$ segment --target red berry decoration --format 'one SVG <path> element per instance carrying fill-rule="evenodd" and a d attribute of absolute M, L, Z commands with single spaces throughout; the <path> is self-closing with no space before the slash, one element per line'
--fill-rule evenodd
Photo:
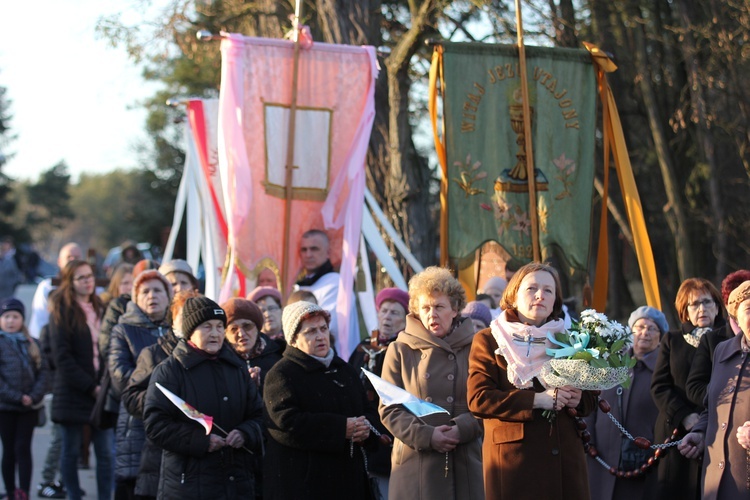
<path fill-rule="evenodd" d="M 577 417 L 578 414 L 576 409 L 568 407 L 566 410 L 568 415 L 573 418 Z"/>
<path fill-rule="evenodd" d="M 613 466 L 612 468 L 611 466 L 609 470 L 610 474 L 615 475 L 617 474 L 617 469 Z"/>
<path fill-rule="evenodd" d="M 647 464 L 648 466 L 652 466 L 655 462 L 656 460 L 656 456 L 653 456 L 648 459 Z"/>
<path fill-rule="evenodd" d="M 576 421 L 576 425 L 578 430 L 586 430 L 587 428 L 587 423 L 582 419 L 577 419 Z"/>
<path fill-rule="evenodd" d="M 600 399 L 598 404 L 600 409 L 603 413 L 608 413 L 611 411 L 611 407 L 609 403 L 605 400 L 604 399 Z"/>
<path fill-rule="evenodd" d="M 664 449 L 662 448 L 658 448 L 660 449 L 657 449 L 654 455 L 655 458 L 658 458 L 662 456 L 664 452 Z"/>
<path fill-rule="evenodd" d="M 647 439 L 643 437 L 638 437 L 634 439 L 634 443 L 638 448 L 643 449 L 647 449 L 651 446 L 651 442 Z"/>
<path fill-rule="evenodd" d="M 588 452 L 589 456 L 593 458 L 595 458 L 598 456 L 598 452 L 596 448 L 592 446 L 590 446 Z"/>

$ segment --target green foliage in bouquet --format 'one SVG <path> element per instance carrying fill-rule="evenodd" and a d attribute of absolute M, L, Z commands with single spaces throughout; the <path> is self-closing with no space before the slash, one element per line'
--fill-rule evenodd
<path fill-rule="evenodd" d="M 557 359 L 576 359 L 583 360 L 595 368 L 632 368 L 637 361 L 628 354 L 627 349 L 632 343 L 632 339 L 629 329 L 615 321 L 609 320 L 607 316 L 592 309 L 582 311 L 580 322 L 574 322 L 570 330 L 547 335 L 549 340 L 560 348 L 548 348 L 546 353 Z"/>

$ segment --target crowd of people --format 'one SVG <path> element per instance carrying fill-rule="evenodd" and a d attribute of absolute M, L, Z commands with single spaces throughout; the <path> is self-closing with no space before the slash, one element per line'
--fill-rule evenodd
<path fill-rule="evenodd" d="M 98 499 L 204 499 L 482 499 L 747 498 L 750 493 L 750 365 L 750 271 L 742 270 L 725 277 L 720 290 L 707 280 L 694 277 L 683 282 L 674 301 L 681 327 L 671 329 L 664 313 L 650 306 L 637 307 L 627 320 L 633 339 L 629 354 L 635 359 L 629 382 L 600 393 L 571 386 L 548 387 L 539 373 L 550 358 L 548 335 L 563 331 L 573 315 L 564 307 L 559 273 L 549 264 L 531 263 L 508 275 L 489 279 L 475 301 L 468 302 L 464 288 L 448 269 L 432 266 L 410 278 L 408 291 L 385 287 L 375 297 L 378 325 L 351 353 L 336 352 L 336 300 L 339 290 L 326 233 L 315 229 L 304 234 L 299 250 L 303 267 L 295 290 L 285 301 L 272 271 L 261 273 L 254 291 L 219 304 L 201 294 L 192 268 L 184 260 L 124 262 L 114 270 L 106 290 L 97 286 L 94 269 L 74 242 L 63 246 L 59 254 L 60 276 L 39 283 L 28 315 L 22 302 L 11 296 L 0 301 L 0 436 L 3 448 L 2 474 L 9 499 L 25 500 L 33 493 L 31 443 L 34 429 L 51 416 L 51 438 L 36 494 L 43 498 L 82 499 L 78 470 L 93 445 Z M 364 370 L 443 410 L 425 415 L 381 397 Z M 357 314 L 346 316 L 354 326 Z"/>

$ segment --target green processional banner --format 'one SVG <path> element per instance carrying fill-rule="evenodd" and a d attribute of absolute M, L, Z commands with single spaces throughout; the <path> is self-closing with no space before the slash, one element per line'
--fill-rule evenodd
<path fill-rule="evenodd" d="M 451 259 L 466 260 L 483 242 L 495 240 L 521 265 L 533 259 L 524 127 L 524 117 L 517 47 L 481 44 L 444 44 L 443 51 L 445 143 L 447 155 L 449 254 Z M 530 101 L 540 247 L 543 259 L 550 257 L 555 246 L 563 253 L 569 266 L 583 270 L 587 268 L 591 222 L 596 114 L 596 78 L 590 55 L 586 50 L 533 47 L 526 47 L 528 86 Z"/>

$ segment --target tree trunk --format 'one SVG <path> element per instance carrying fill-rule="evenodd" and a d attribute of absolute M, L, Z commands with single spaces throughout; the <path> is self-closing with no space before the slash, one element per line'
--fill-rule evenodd
<path fill-rule="evenodd" d="M 427 23 L 437 3 L 437 0 L 427 0 L 419 4 L 412 2 L 410 28 L 401 37 L 385 61 L 388 85 L 389 121 L 388 150 L 390 162 L 390 174 L 386 180 L 385 195 L 390 211 L 395 217 L 395 225 L 404 238 L 409 248 L 418 260 L 425 266 L 437 262 L 437 241 L 434 217 L 430 214 L 431 196 L 429 191 L 430 175 L 425 160 L 418 155 L 412 139 L 412 127 L 409 121 L 409 109 L 408 94 L 411 84 L 409 73 L 409 67 L 412 57 L 419 49 Z"/>
<path fill-rule="evenodd" d="M 376 83 L 375 98 L 376 113 L 367 156 L 367 180 L 368 186 L 391 223 L 420 263 L 427 265 L 436 262 L 436 239 L 435 224 L 431 213 L 430 174 L 427 163 L 417 152 L 412 139 L 413 128 L 409 120 L 408 96 L 411 85 L 409 70 L 411 59 L 418 49 L 429 15 L 434 9 L 436 1 L 430 0 L 413 9 L 409 30 L 401 36 L 389 56 L 381 61 L 381 73 Z M 320 26 L 327 42 L 359 45 L 366 44 L 380 46 L 382 42 L 382 29 L 381 0 L 317 0 L 316 5 Z M 389 245 L 405 277 L 409 275 L 409 267 L 396 251 L 394 245 Z M 389 284 L 380 273 L 375 273 L 378 288 Z"/>
<path fill-rule="evenodd" d="M 633 39 L 635 52 L 635 62 L 637 66 L 637 85 L 642 97 L 647 116 L 656 156 L 662 174 L 667 202 L 665 213 L 669 227 L 674 237 L 675 252 L 680 279 L 683 280 L 694 275 L 695 265 L 689 233 L 688 220 L 683 202 L 680 196 L 681 191 L 674 168 L 674 162 L 670 148 L 663 120 L 658 112 L 659 106 L 651 76 L 645 44 L 645 38 L 642 25 L 636 23 L 631 31 Z M 641 17 L 636 5 L 630 4 L 630 18 Z"/>
<path fill-rule="evenodd" d="M 707 105 L 702 81 L 700 77 L 699 56 L 693 34 L 693 25 L 690 19 L 690 12 L 695 10 L 696 6 L 689 0 L 677 0 L 677 5 L 684 34 L 683 42 L 681 46 L 686 66 L 691 106 L 697 126 L 696 131 L 699 145 L 709 169 L 708 184 L 709 198 L 711 213 L 711 222 L 709 226 L 716 235 L 714 281 L 720 280 L 727 274 L 728 250 L 728 235 L 724 210 L 721 198 L 721 188 L 720 183 L 722 178 L 719 166 L 716 159 L 713 134 L 707 110 Z"/>

